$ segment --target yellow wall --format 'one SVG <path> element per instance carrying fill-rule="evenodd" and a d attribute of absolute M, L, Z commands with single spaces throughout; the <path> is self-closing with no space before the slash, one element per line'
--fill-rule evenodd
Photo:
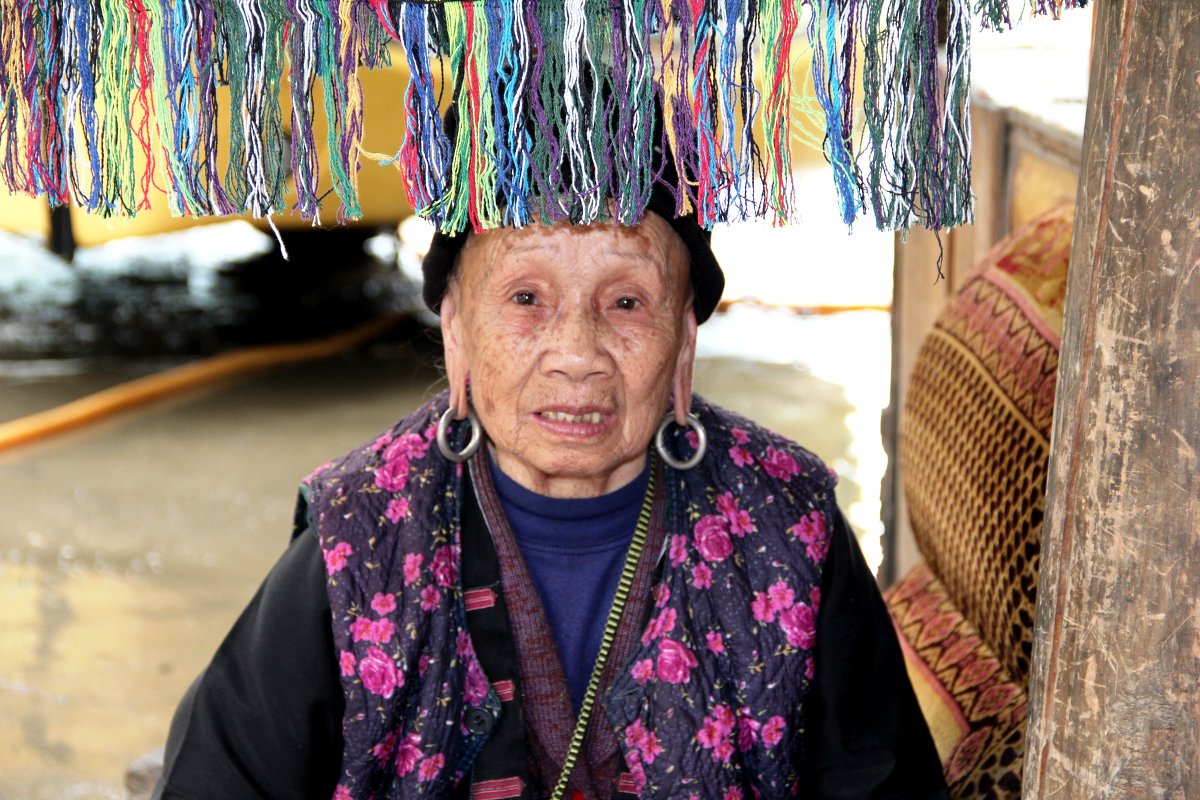
<path fill-rule="evenodd" d="M 407 65 L 399 48 L 393 48 L 393 66 L 386 68 L 359 71 L 364 97 L 364 131 L 363 150 L 391 155 L 399 148 L 405 129 L 403 96 L 408 79 Z M 77 244 L 85 246 L 120 237 L 154 234 L 217 221 L 221 218 L 196 219 L 172 217 L 165 193 L 156 189 L 151 191 L 152 210 L 139 212 L 135 218 L 104 218 L 72 208 L 72 224 Z M 405 200 L 402 177 L 395 168 L 382 166 L 364 157 L 359 176 L 360 205 L 365 213 L 361 223 L 373 226 L 393 224 L 413 212 Z M 48 230 L 46 200 L 3 194 L 0 198 L 0 228 L 44 236 Z M 320 192 L 330 188 L 323 103 L 323 96 L 318 85 L 314 99 L 315 116 L 314 131 L 321 167 Z M 322 203 L 321 225 L 334 225 L 339 199 L 331 193 Z M 278 227 L 308 227 L 310 223 L 290 213 L 274 219 Z M 222 119 L 228 119 L 228 90 L 222 87 L 218 92 Z M 290 120 L 291 106 L 286 88 L 281 97 L 285 122 Z M 227 159 L 228 140 L 222 141 L 222 160 Z M 293 182 L 288 179 L 289 199 L 293 199 Z M 164 177 L 160 169 L 158 175 L 160 185 Z M 145 161 L 139 157 L 138 170 Z"/>
<path fill-rule="evenodd" d="M 400 147 L 405 129 L 404 93 L 408 80 L 408 67 L 401 48 L 392 45 L 392 66 L 375 70 L 359 69 L 364 99 L 363 151 L 391 155 Z M 72 208 L 72 224 L 77 244 L 85 247 L 115 238 L 160 233 L 219 220 L 172 217 L 164 191 L 151 190 L 152 210 L 139 212 L 135 218 L 105 218 Z M 792 50 L 792 77 L 796 98 L 807 98 L 797 101 L 793 137 L 793 169 L 820 167 L 826 161 L 819 149 L 824 133 L 820 108 L 812 98 L 811 53 L 800 35 Z M 363 156 L 359 176 L 360 203 L 364 216 L 361 223 L 372 226 L 393 225 L 413 212 L 405 200 L 402 175 L 393 167 L 385 167 Z M 0 194 L 0 228 L 44 236 L 48 230 L 46 200 Z M 320 191 L 330 189 L 322 90 L 317 84 L 314 97 L 314 134 L 321 166 Z M 334 225 L 339 201 L 333 192 L 322 201 L 322 226 Z M 310 223 L 290 212 L 274 219 L 279 228 L 308 227 Z M 228 89 L 218 89 L 222 130 L 226 129 L 229 111 Z M 280 97 L 284 119 L 290 121 L 290 98 L 286 89 Z M 222 141 L 222 160 L 227 159 L 227 138 Z M 760 146 L 764 145 L 760 121 L 758 135 Z M 290 178 L 288 199 L 295 199 Z M 164 177 L 160 167 L 157 178 L 161 185 Z M 144 162 L 139 158 L 139 174 Z M 254 223 L 265 228 L 262 220 Z M 760 70 L 771 66 L 760 64 Z"/>

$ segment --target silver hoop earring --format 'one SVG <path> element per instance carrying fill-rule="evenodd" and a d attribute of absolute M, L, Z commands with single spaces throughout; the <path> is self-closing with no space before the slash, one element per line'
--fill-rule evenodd
<path fill-rule="evenodd" d="M 454 408 L 450 407 L 440 417 L 437 429 L 436 439 L 439 449 L 445 458 L 454 463 L 462 463 L 471 457 L 478 449 L 483 440 L 483 431 L 480 423 L 473 410 L 468 409 L 467 419 L 471 427 L 471 437 L 463 451 L 454 451 L 449 443 L 448 428 L 454 420 Z"/>
<path fill-rule="evenodd" d="M 685 460 L 678 459 L 667 450 L 665 440 L 667 427 L 674 422 L 674 413 L 668 413 L 659 428 L 655 438 L 655 444 L 657 451 L 664 462 L 671 467 L 678 470 L 688 470 L 700 463 L 705 454 L 707 446 L 707 433 L 699 418 L 690 412 L 687 415 L 688 425 L 697 433 L 698 445 L 692 456 Z"/>

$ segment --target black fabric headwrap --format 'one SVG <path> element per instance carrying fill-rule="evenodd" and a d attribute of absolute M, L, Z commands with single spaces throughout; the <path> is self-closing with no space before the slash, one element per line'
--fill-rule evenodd
<path fill-rule="evenodd" d="M 656 186 L 647 209 L 664 219 L 681 239 L 689 255 L 691 282 L 693 289 L 693 306 L 698 325 L 709 318 L 721 299 L 725 282 L 724 274 L 710 246 L 711 233 L 700 226 L 694 214 L 675 218 L 675 199 L 671 192 L 662 186 Z M 438 313 L 459 255 L 470 234 L 465 232 L 454 236 L 436 232 L 423 262 L 423 297 L 426 304 L 434 313 Z"/>

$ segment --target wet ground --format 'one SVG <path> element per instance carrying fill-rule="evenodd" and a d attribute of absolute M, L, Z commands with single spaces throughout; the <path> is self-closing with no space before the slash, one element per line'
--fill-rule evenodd
<path fill-rule="evenodd" d="M 122 776 L 130 760 L 162 743 L 174 706 L 288 541 L 296 482 L 314 466 L 372 436 L 439 389 L 438 350 L 427 330 L 414 320 L 358 352 L 213 386 L 0 457 L 0 800 L 123 797 Z M 181 241 L 162 240 L 121 252 L 82 252 L 74 267 L 56 261 L 31 242 L 0 237 L 0 421 L 11 420 L 169 365 L 242 346 L 323 335 L 385 311 L 412 307 L 413 285 L 396 266 L 391 241 L 372 240 L 364 257 L 363 237 L 345 236 L 333 244 L 291 241 L 292 264 L 275 262 L 273 239 L 236 224 Z M 785 311 L 738 307 L 702 326 L 697 367 L 698 391 L 806 444 L 844 475 L 838 494 L 871 556 L 878 537 L 879 412 L 888 395 L 888 315 L 877 311 L 808 318 Z M 888 302 L 890 237 L 845 239 L 845 230 L 825 223 L 800 234 L 756 231 L 719 234 L 715 244 L 730 273 L 730 294 L 800 304 Z"/>

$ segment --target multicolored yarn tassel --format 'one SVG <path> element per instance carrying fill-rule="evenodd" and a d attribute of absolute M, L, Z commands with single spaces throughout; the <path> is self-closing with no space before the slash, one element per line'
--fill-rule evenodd
<path fill-rule="evenodd" d="M 998 29 L 1027 14 L 1054 16 L 1087 0 L 1028 0 L 1014 13 L 1008 0 L 949 0 L 945 49 L 938 47 L 938 0 L 0 0 L 0 180 L 9 189 L 105 215 L 132 215 L 149 208 L 155 191 L 165 191 L 171 212 L 190 216 L 292 212 L 315 222 L 334 201 L 339 221 L 361 217 L 358 181 L 364 155 L 397 167 L 410 204 L 445 232 L 522 225 L 535 221 L 640 221 L 656 181 L 668 185 L 680 214 L 694 210 L 703 225 L 754 218 L 787 223 L 796 215 L 791 153 L 800 113 L 817 113 L 843 219 L 849 224 L 868 211 L 879 228 L 901 230 L 917 225 L 939 230 L 970 221 L 970 45 L 974 20 Z M 362 151 L 364 106 L 393 98 L 364 97 L 357 70 L 389 65 L 395 45 L 403 48 L 410 78 L 402 95 L 407 120 L 389 157 Z M 792 80 L 800 30 L 811 51 L 812 101 L 806 106 Z M 317 143 L 317 113 L 323 113 L 327 135 Z"/>

